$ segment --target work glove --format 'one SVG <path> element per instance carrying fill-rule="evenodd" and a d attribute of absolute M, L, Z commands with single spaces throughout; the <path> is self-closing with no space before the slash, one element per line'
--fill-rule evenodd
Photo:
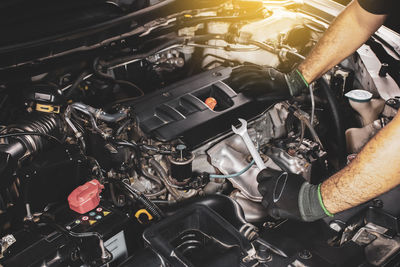
<path fill-rule="evenodd" d="M 264 169 L 257 175 L 258 187 L 259 191 L 263 197 L 262 201 L 262 205 L 267 208 L 268 214 L 272 217 L 277 219 L 284 218 L 294 219 L 308 222 L 317 220 L 329 216 L 333 216 L 325 207 L 323 203 L 319 185 L 313 185 L 305 181 L 303 177 L 299 175 L 270 169 Z"/>
<path fill-rule="evenodd" d="M 228 84 L 238 93 L 242 93 L 250 97 L 261 98 L 265 97 L 269 99 L 280 100 L 290 99 L 292 97 L 300 95 L 304 91 L 306 91 L 309 85 L 299 71 L 295 70 L 287 74 L 285 74 L 273 68 L 266 68 L 254 65 L 245 65 L 233 69 L 230 79 L 228 80 Z"/>

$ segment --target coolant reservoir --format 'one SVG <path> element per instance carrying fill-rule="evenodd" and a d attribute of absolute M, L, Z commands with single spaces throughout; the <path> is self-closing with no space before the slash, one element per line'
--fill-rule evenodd
<path fill-rule="evenodd" d="M 372 99 L 372 94 L 365 90 L 358 89 L 356 90 L 352 90 L 344 95 L 349 99 L 349 102 L 352 108 L 359 113 L 362 119 L 363 126 L 367 126 L 377 120 L 383 109 L 385 105 L 385 101 L 382 99 Z"/>
<path fill-rule="evenodd" d="M 375 120 L 375 121 L 367 125 L 362 128 L 351 128 L 345 131 L 346 138 L 347 150 L 348 153 L 357 153 L 361 151 L 361 150 L 372 137 L 381 129 L 382 129 L 382 124 L 380 120 Z"/>

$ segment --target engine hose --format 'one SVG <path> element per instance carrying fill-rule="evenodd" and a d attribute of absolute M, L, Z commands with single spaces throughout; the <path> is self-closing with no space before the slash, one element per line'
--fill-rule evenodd
<path fill-rule="evenodd" d="M 177 200 L 181 199 L 182 198 L 180 194 L 178 193 L 176 189 L 171 186 L 168 180 L 168 176 L 166 172 L 162 166 L 153 158 L 149 160 L 149 164 L 152 166 L 159 176 L 162 181 L 163 181 L 166 188 L 171 194 L 174 199 Z"/>
<path fill-rule="evenodd" d="M 248 164 L 245 168 L 238 172 L 233 174 L 223 175 L 214 174 L 210 174 L 209 178 L 213 179 L 224 178 L 224 179 L 233 178 L 237 177 L 245 173 L 246 172 L 254 165 L 255 161 L 253 160 L 252 160 L 249 165 Z"/>
<path fill-rule="evenodd" d="M 266 51 L 280 55 L 281 57 L 286 58 L 291 61 L 301 61 L 305 59 L 306 58 L 302 55 L 296 52 L 286 49 L 279 49 L 267 44 L 260 42 L 252 40 L 248 40 L 248 44 L 254 45 Z"/>
<path fill-rule="evenodd" d="M 68 100 L 76 90 L 81 82 L 82 82 L 89 73 L 88 71 L 83 71 L 77 78 L 68 90 L 69 91 L 65 93 L 64 97 Z"/>
<path fill-rule="evenodd" d="M 138 174 L 144 176 L 148 178 L 146 175 L 146 173 L 144 173 L 142 169 L 141 162 L 142 155 L 141 151 L 139 147 L 136 143 L 130 142 L 123 140 L 124 141 L 119 140 L 115 140 L 115 144 L 121 146 L 125 146 L 131 148 L 134 152 L 135 156 L 134 161 L 135 169 Z M 149 179 L 151 179 L 150 177 Z"/>
<path fill-rule="evenodd" d="M 143 176 L 144 176 L 148 179 L 161 186 L 163 186 L 163 183 L 159 177 L 151 174 L 145 170 L 143 166 L 142 167 L 142 172 Z"/>
<path fill-rule="evenodd" d="M 118 122 L 126 118 L 127 118 L 128 114 L 125 112 L 118 112 L 113 114 L 107 113 L 99 109 L 94 108 L 88 105 L 81 103 L 77 102 L 70 105 L 72 108 L 84 113 L 88 115 L 90 115 L 95 116 L 93 117 L 102 121 L 114 123 L 112 122 Z"/>
<path fill-rule="evenodd" d="M 167 192 L 166 188 L 164 188 L 158 192 L 154 193 L 145 194 L 146 197 L 149 198 L 153 198 L 166 194 Z"/>
<path fill-rule="evenodd" d="M 2 142 L 0 145 L 0 160 L 2 164 L 0 164 L 0 187 L 8 187 L 13 181 L 13 175 L 19 163 L 31 155 L 38 153 L 46 149 L 49 145 L 51 140 L 56 140 L 60 143 L 62 142 L 59 138 L 62 132 L 62 123 L 60 118 L 53 114 L 40 114 L 40 116 L 33 117 L 16 124 L 9 126 L 3 130 L 0 136 Z"/>
<path fill-rule="evenodd" d="M 41 115 L 7 127 L 3 132 L 5 133 L 2 137 L 6 137 L 5 143 L 2 147 L 1 151 L 10 151 L 14 159 L 19 160 L 30 155 L 43 151 L 49 145 L 48 138 L 61 142 L 58 137 L 61 135 L 62 127 L 61 119 L 57 116 L 48 114 L 39 114 Z"/>
<path fill-rule="evenodd" d="M 339 162 L 339 169 L 346 165 L 346 152 L 345 147 L 346 149 L 345 133 L 340 115 L 339 108 L 336 98 L 331 90 L 329 85 L 325 78 L 321 78 L 316 81 L 323 94 L 328 103 L 329 113 L 331 114 L 335 130 L 336 143 Z"/>
<path fill-rule="evenodd" d="M 110 183 L 110 193 L 112 201 L 113 202 L 115 206 L 119 207 L 123 207 L 125 205 L 123 204 L 118 202 L 117 198 L 115 194 L 115 190 L 114 185 L 113 183 Z"/>

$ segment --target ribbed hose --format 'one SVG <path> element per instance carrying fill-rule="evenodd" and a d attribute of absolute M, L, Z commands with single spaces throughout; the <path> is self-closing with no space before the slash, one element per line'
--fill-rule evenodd
<path fill-rule="evenodd" d="M 40 115 L 31 119 L 23 121 L 17 124 L 8 126 L 5 132 L 8 133 L 16 133 L 33 132 L 40 133 L 57 137 L 61 136 L 61 120 L 58 116 L 51 114 L 40 114 Z M 24 146 L 26 150 L 25 152 L 29 155 L 42 151 L 49 144 L 49 140 L 41 136 L 35 135 L 25 135 L 11 138 L 15 140 L 19 140 Z"/>
<path fill-rule="evenodd" d="M 346 146 L 345 131 L 343 126 L 338 103 L 328 83 L 324 78 L 321 78 L 317 81 L 320 86 L 323 97 L 327 100 L 328 104 L 329 112 L 331 114 L 332 122 L 334 126 L 334 134 L 336 138 L 336 147 L 338 155 L 339 163 L 339 169 L 343 167 L 346 163 Z"/>

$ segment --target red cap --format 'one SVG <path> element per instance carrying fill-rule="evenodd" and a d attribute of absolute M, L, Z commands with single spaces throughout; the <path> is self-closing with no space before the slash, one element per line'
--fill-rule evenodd
<path fill-rule="evenodd" d="M 104 186 L 98 182 L 100 181 L 94 179 L 94 180 L 88 182 L 72 191 L 68 197 L 68 201 L 69 203 L 70 209 L 81 214 L 83 214 L 95 208 L 99 205 L 100 200 L 100 196 L 99 196 Z"/>
<path fill-rule="evenodd" d="M 217 101 L 216 99 L 212 97 L 209 97 L 205 100 L 205 104 L 212 110 L 214 110 L 215 106 L 217 105 Z"/>

